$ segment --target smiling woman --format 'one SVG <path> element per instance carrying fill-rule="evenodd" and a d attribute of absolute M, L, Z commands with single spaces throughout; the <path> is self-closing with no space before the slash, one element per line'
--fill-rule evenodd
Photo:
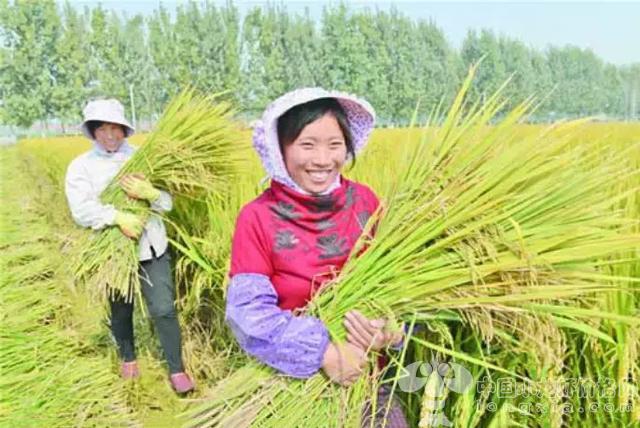
<path fill-rule="evenodd" d="M 140 172 L 125 175 L 120 181 L 120 186 L 129 198 L 138 200 L 155 213 L 147 219 L 130 210 L 125 210 L 104 202 L 102 198 L 103 192 L 138 149 L 128 144 L 127 138 L 134 134 L 134 129 L 124 116 L 124 108 L 120 102 L 114 99 L 89 101 L 84 110 L 84 120 L 81 126 L 82 133 L 92 141 L 93 148 L 74 159 L 68 167 L 65 182 L 65 192 L 73 219 L 79 226 L 105 232 L 109 229 L 117 227 L 124 236 L 137 242 L 140 280 L 142 293 L 160 340 L 169 368 L 171 384 L 177 393 L 187 393 L 195 387 L 185 370 L 182 358 L 181 333 L 174 302 L 175 292 L 171 271 L 166 231 L 160 214 L 172 210 L 172 197 L 168 192 L 158 189 Z M 111 332 L 117 344 L 121 360 L 121 374 L 124 379 L 131 380 L 139 377 L 139 373 L 134 342 L 132 284 L 107 283 L 111 291 L 109 300 Z M 124 293 L 117 291 L 119 286 L 130 292 Z"/>
<path fill-rule="evenodd" d="M 374 123 L 374 112 L 366 101 L 345 94 L 329 92 L 319 88 L 305 88 L 283 95 L 269 106 L 254 131 L 254 144 L 272 180 L 270 188 L 243 208 L 239 214 L 233 240 L 230 275 L 231 279 L 227 293 L 226 318 L 241 347 L 261 362 L 287 375 L 298 378 L 308 378 L 322 371 L 330 380 L 342 386 L 351 386 L 362 376 L 370 351 L 379 351 L 402 340 L 402 333 L 390 329 L 385 319 L 368 319 L 359 312 L 347 313 L 344 320 L 347 336 L 347 342 L 339 342 L 330 336 L 327 328 L 319 318 L 297 314 L 311 301 L 318 290 L 339 272 L 365 228 L 367 221 L 379 206 L 378 198 L 367 186 L 342 178 L 341 172 L 346 162 L 365 146 Z M 392 403 L 387 426 L 399 428 L 407 426 L 401 407 L 390 395 L 385 395 L 385 401 Z"/>
<path fill-rule="evenodd" d="M 124 139 L 127 134 L 127 129 L 122 125 L 116 123 L 96 121 L 89 121 L 86 125 L 90 132 L 93 136 L 95 141 L 103 147 L 107 152 L 112 153 L 116 152 L 124 140 Z"/>
<path fill-rule="evenodd" d="M 293 180 L 305 191 L 311 194 L 319 194 L 339 186 L 339 175 L 347 159 L 347 153 L 355 161 L 355 154 L 351 134 L 345 112 L 337 101 L 331 98 L 325 98 L 312 101 L 293 107 L 278 119 L 278 139 L 286 168 Z"/>

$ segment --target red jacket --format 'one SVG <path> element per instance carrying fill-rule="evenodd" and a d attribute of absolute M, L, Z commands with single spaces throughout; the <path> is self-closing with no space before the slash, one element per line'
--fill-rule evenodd
<path fill-rule="evenodd" d="M 380 204 L 378 198 L 367 186 L 342 178 L 340 187 L 327 195 L 320 196 L 304 195 L 274 181 L 264 193 L 243 207 L 238 217 L 232 247 L 230 276 L 242 273 L 258 273 L 269 277 L 278 295 L 278 306 L 283 309 L 303 308 L 316 290 L 326 281 L 333 278 L 341 269 L 367 221 Z"/>

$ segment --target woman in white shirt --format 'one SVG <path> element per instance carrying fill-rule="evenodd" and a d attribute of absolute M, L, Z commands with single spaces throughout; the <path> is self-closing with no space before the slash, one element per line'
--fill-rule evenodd
<path fill-rule="evenodd" d="M 103 204 L 100 199 L 100 195 L 135 151 L 126 139 L 134 133 L 134 129 L 125 118 L 123 105 L 115 99 L 90 101 L 83 111 L 84 120 L 80 130 L 93 142 L 93 148 L 73 160 L 68 167 L 65 183 L 65 192 L 74 221 L 81 226 L 98 230 L 108 227 L 118 227 L 125 236 L 139 240 L 139 271 L 142 293 L 160 340 L 169 369 L 171 385 L 179 393 L 186 393 L 194 388 L 193 382 L 185 372 L 181 352 L 181 335 L 175 307 L 175 290 L 173 282 L 165 227 L 159 216 L 152 215 L 145 225 L 137 215 L 129 212 L 117 210 L 113 205 Z M 133 302 L 128 302 L 121 296 L 110 299 L 111 317 L 111 330 L 117 344 L 122 361 L 121 374 L 124 379 L 132 379 L 140 376 L 136 359 L 133 329 Z M 130 174 L 121 180 L 121 187 L 130 197 L 147 201 L 154 212 L 169 212 L 172 207 L 172 198 L 167 192 L 157 189 L 141 174 Z"/>

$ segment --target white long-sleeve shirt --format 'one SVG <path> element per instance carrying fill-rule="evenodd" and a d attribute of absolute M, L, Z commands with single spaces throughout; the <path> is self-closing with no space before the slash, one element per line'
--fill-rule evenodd
<path fill-rule="evenodd" d="M 116 153 L 108 153 L 98 144 L 94 142 L 93 149 L 84 153 L 73 160 L 68 167 L 65 180 L 65 192 L 73 219 L 78 225 L 98 230 L 115 224 L 116 209 L 113 205 L 101 203 L 100 195 L 120 170 L 125 163 L 137 149 L 125 141 Z M 149 219 L 139 239 L 139 261 L 152 259 L 152 246 L 157 258 L 167 250 L 168 242 L 165 227 L 160 217 L 152 214 Z M 160 197 L 149 206 L 152 210 L 158 212 L 169 212 L 172 207 L 172 197 L 166 192 L 160 190 Z"/>

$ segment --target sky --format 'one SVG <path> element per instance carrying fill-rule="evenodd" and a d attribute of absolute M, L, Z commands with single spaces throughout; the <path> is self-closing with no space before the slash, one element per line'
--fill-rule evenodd
<path fill-rule="evenodd" d="M 344 1 L 353 11 L 365 8 L 387 10 L 392 6 L 406 15 L 418 19 L 432 20 L 441 29 L 454 47 L 458 49 L 469 29 L 489 28 L 496 32 L 519 40 L 538 49 L 545 49 L 548 45 L 563 46 L 569 44 L 584 48 L 589 48 L 606 61 L 617 65 L 640 62 L 640 1 L 617 2 L 609 1 L 595 2 L 575 1 L 559 2 L 545 1 L 533 2 L 515 1 L 489 2 L 485 1 L 443 2 L 410 0 L 394 1 Z M 128 1 L 106 0 L 99 1 L 87 0 L 69 0 L 76 7 L 93 6 L 101 3 L 104 8 L 117 10 L 130 16 L 139 13 L 148 14 L 158 7 L 159 0 L 132 0 Z M 320 18 L 324 6 L 340 3 L 334 0 L 288 0 L 269 2 L 273 4 L 284 4 L 289 12 L 302 13 L 307 7 L 311 17 Z M 250 1 L 235 0 L 234 3 L 242 13 L 255 6 L 267 4 L 267 2 L 254 0 Z M 166 0 L 161 2 L 169 11 L 186 1 Z M 217 4 L 225 4 L 225 1 L 212 1 Z"/>

